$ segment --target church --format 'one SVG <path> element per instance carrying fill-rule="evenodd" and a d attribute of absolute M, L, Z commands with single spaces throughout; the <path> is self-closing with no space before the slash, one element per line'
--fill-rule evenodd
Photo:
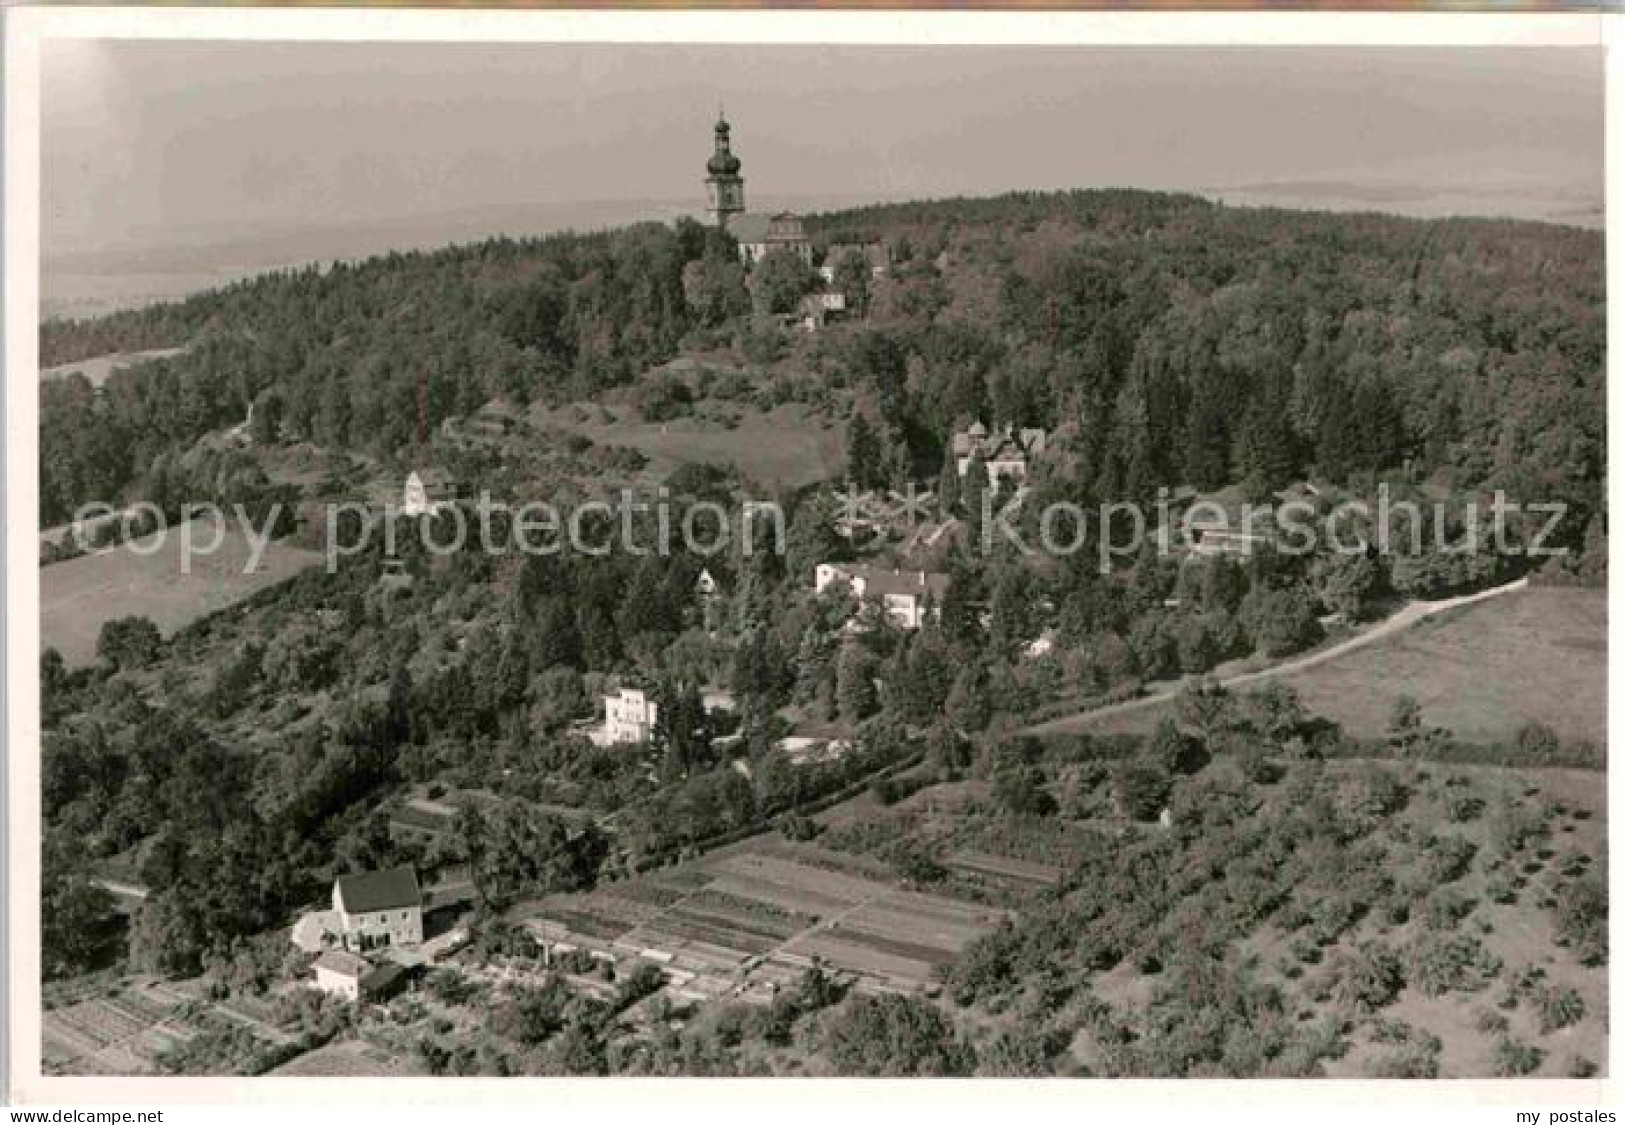
<path fill-rule="evenodd" d="M 738 244 L 741 260 L 747 267 L 753 265 L 769 252 L 782 249 L 796 254 L 809 268 L 813 261 L 813 247 L 799 217 L 789 212 L 780 212 L 770 216 L 746 214 L 741 160 L 731 149 L 731 127 L 724 116 L 719 115 L 714 130 L 714 150 L 706 165 L 708 209 L 717 227 L 733 235 Z"/>

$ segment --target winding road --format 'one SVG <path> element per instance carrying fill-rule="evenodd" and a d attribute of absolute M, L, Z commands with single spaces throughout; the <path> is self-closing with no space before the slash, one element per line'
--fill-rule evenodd
<path fill-rule="evenodd" d="M 1364 647 L 1403 631 L 1426 619 L 1451 610 L 1528 588 L 1528 577 L 1473 593 L 1440 600 L 1411 602 L 1365 631 L 1331 646 L 1264 668 L 1217 679 L 1218 684 L 1226 688 L 1242 687 L 1267 678 L 1300 672 Z M 1069 733 L 1083 729 L 1102 719 L 1164 704 L 1174 699 L 1185 680 L 1175 685 L 1138 698 L 1055 718 L 1023 729 L 1020 733 L 1035 735 Z"/>

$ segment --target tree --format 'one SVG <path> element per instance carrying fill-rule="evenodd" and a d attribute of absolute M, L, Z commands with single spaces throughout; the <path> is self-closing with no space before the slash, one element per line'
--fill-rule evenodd
<path fill-rule="evenodd" d="M 1202 753 L 1180 729 L 1174 719 L 1164 716 L 1158 723 L 1150 738 L 1144 743 L 1143 756 L 1159 770 L 1170 776 L 1185 773 L 1190 773 L 1201 766 Z"/>
<path fill-rule="evenodd" d="M 1369 609 L 1370 597 L 1376 586 L 1378 571 L 1375 561 L 1366 555 L 1337 553 L 1320 557 L 1314 564 L 1312 575 L 1320 599 L 1330 612 L 1341 615 L 1346 621 L 1357 622 L 1363 619 Z"/>
<path fill-rule="evenodd" d="M 112 895 L 93 882 L 77 841 L 68 844 L 58 839 L 55 832 L 47 832 L 42 851 L 40 950 L 45 974 L 49 977 L 67 976 L 93 968 L 106 953 L 117 929 Z"/>
<path fill-rule="evenodd" d="M 1046 788 L 1044 774 L 1036 766 L 1027 764 L 1014 764 L 999 770 L 994 779 L 994 796 L 1011 815 L 1023 817 L 1032 816 L 1040 817 L 1052 815 L 1057 810 L 1057 803 Z"/>
<path fill-rule="evenodd" d="M 796 310 L 803 296 L 812 291 L 817 282 L 817 276 L 795 252 L 787 249 L 774 249 L 763 255 L 755 264 L 751 272 L 749 282 L 757 312 L 776 315 L 790 313 Z"/>
<path fill-rule="evenodd" d="M 855 413 L 848 430 L 847 443 L 847 476 L 852 485 L 860 489 L 869 490 L 880 488 L 886 484 L 888 477 L 884 451 L 879 437 L 866 416 L 861 411 Z"/>
<path fill-rule="evenodd" d="M 97 641 L 97 656 L 118 670 L 146 668 L 157 658 L 162 646 L 162 638 L 155 624 L 145 616 L 129 615 L 108 620 L 102 626 Z"/>
<path fill-rule="evenodd" d="M 681 778 L 710 767 L 714 760 L 710 719 L 697 685 L 692 682 L 664 684 L 656 694 L 657 710 L 652 742 L 663 756 L 664 768 L 668 779 Z"/>
<path fill-rule="evenodd" d="M 283 411 L 282 397 L 274 389 L 266 389 L 252 402 L 250 434 L 255 445 L 267 446 L 276 444 L 280 440 Z"/>
<path fill-rule="evenodd" d="M 837 661 L 837 700 L 842 719 L 849 724 L 857 724 L 875 713 L 880 705 L 874 682 L 876 667 L 875 659 L 859 644 L 850 643 L 843 646 Z"/>
<path fill-rule="evenodd" d="M 1219 660 L 1219 651 L 1209 632 L 1205 621 L 1200 617 L 1192 615 L 1181 616 L 1174 628 L 1174 645 L 1180 671 L 1188 674 L 1203 672 L 1213 667 Z"/>
<path fill-rule="evenodd" d="M 1272 590 L 1260 587 L 1251 592 L 1243 602 L 1241 616 L 1255 645 L 1268 657 L 1280 657 L 1297 652 L 1318 640 L 1322 633 L 1312 598 L 1302 587 L 1295 586 L 1284 589 Z"/>
<path fill-rule="evenodd" d="M 530 692 L 530 716 L 532 724 L 539 733 L 551 733 L 585 713 L 588 703 L 583 678 L 575 669 L 564 666 L 557 666 L 546 671 L 532 682 Z"/>
<path fill-rule="evenodd" d="M 973 661 L 964 668 L 955 679 L 945 702 L 946 714 L 960 730 L 971 733 L 984 730 L 992 718 L 993 706 L 989 688 L 989 679 L 986 668 L 978 661 Z"/>
<path fill-rule="evenodd" d="M 968 1076 L 975 1069 L 975 1052 L 931 1002 L 921 997 L 888 994 L 854 996 L 826 1022 L 823 1047 L 837 1073 L 845 1076 L 894 1077 Z"/>
<path fill-rule="evenodd" d="M 599 869 L 608 853 L 607 841 L 593 824 L 574 830 L 556 817 L 521 804 L 505 804 L 483 813 L 469 807 L 458 814 L 458 831 L 468 855 L 474 884 L 484 904 L 499 911 L 522 897 L 588 889 L 595 883 Z"/>
<path fill-rule="evenodd" d="M 1120 762 L 1116 772 L 1116 790 L 1119 801 L 1125 813 L 1134 819 L 1145 821 L 1155 819 L 1166 805 L 1172 789 L 1172 777 L 1157 761 L 1134 757 Z"/>
<path fill-rule="evenodd" d="M 1403 693 L 1393 701 L 1388 729 L 1390 744 L 1402 755 L 1409 756 L 1415 753 L 1422 741 L 1425 733 L 1420 704 L 1412 697 Z"/>
<path fill-rule="evenodd" d="M 1308 716 L 1295 689 L 1279 680 L 1272 679 L 1245 696 L 1245 708 L 1248 720 L 1255 729 L 1276 748 L 1280 748 L 1302 731 Z"/>
<path fill-rule="evenodd" d="M 682 275 L 682 285 L 687 304 L 704 326 L 714 327 L 750 311 L 751 299 L 747 288 L 745 270 L 736 255 L 724 252 L 707 253 L 703 258 L 685 263 Z"/>
<path fill-rule="evenodd" d="M 844 295 L 847 308 L 857 317 L 867 317 L 870 298 L 870 267 L 865 257 L 854 251 L 847 251 L 838 258 L 833 267 L 833 287 Z"/>
<path fill-rule="evenodd" d="M 1234 698 L 1224 686 L 1212 680 L 1199 680 L 1182 687 L 1175 700 L 1175 712 L 1179 724 L 1195 732 L 1210 751 L 1215 749 L 1219 736 L 1235 723 L 1237 716 L 1237 706 Z"/>

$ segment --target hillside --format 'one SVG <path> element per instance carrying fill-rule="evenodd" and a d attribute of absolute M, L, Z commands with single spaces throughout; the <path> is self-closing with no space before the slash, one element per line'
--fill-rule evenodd
<path fill-rule="evenodd" d="M 859 393 L 880 415 L 895 456 L 920 470 L 934 464 L 947 429 L 966 418 L 1010 419 L 1072 433 L 1067 485 L 1086 496 L 1148 496 L 1160 485 L 1220 486 L 1236 475 L 1279 484 L 1312 470 L 1334 481 L 1406 465 L 1415 479 L 1442 472 L 1455 487 L 1511 487 L 1526 499 L 1560 497 L 1575 506 L 1574 541 L 1596 505 L 1602 448 L 1602 239 L 1597 232 L 1527 223 L 1233 209 L 1187 196 L 1099 190 L 867 207 L 809 217 L 815 243 L 878 237 L 897 261 L 861 298 L 868 316 L 825 341 L 772 345 L 738 314 L 776 304 L 780 294 L 746 292 L 726 242 L 692 223 L 469 245 L 270 275 L 185 300 L 89 321 L 44 324 L 41 363 L 52 366 L 106 353 L 189 346 L 187 352 L 114 374 L 101 400 L 71 379 L 53 380 L 44 394 L 43 519 L 56 524 L 79 502 L 149 491 L 148 464 L 163 449 L 240 420 L 255 400 L 288 438 L 388 456 L 495 396 L 555 404 L 638 383 L 644 372 L 696 345 L 730 346 L 765 380 L 788 345 L 792 364 Z"/>
<path fill-rule="evenodd" d="M 307 1051 L 309 1068 L 445 1075 L 665 1074 L 1427 1076 L 1596 1073 L 1606 1058 L 1606 824 L 1600 750 L 1605 581 L 1602 239 L 1557 226 L 1237 210 L 1183 196 L 1079 191 L 856 209 L 809 218 L 815 264 L 837 240 L 879 240 L 835 260 L 827 283 L 794 252 L 772 251 L 745 269 L 730 238 L 689 223 L 463 246 L 261 278 L 171 305 L 43 329 L 47 360 L 184 348 L 92 381 L 72 374 L 42 384 L 42 517 L 54 524 L 85 500 L 234 503 L 277 531 L 290 574 L 263 587 L 209 570 L 185 587 L 124 549 L 46 566 L 47 612 L 94 662 L 42 656 L 42 970 L 60 999 L 45 1041 L 59 1069 L 257 1074 Z M 319 997 L 287 927 L 329 903 L 337 875 L 403 866 L 460 892 L 433 921 L 469 941 L 384 1011 Z M 1277 526 L 1250 552 L 1214 548 L 1024 551 L 987 521 L 1030 536 L 1057 507 L 1169 500 L 1299 500 L 1319 518 L 1382 498 L 1417 505 L 1396 550 L 1347 550 L 1323 536 L 1296 550 Z M 1381 638 L 1276 682 L 1186 692 L 1148 735 L 1022 734 L 1042 718 L 1137 698 L 1155 685 L 1328 653 L 1364 629 Z M 1459 549 L 1488 490 L 1569 506 L 1548 546 L 1575 550 L 1543 567 L 1526 552 L 1544 521 L 1514 517 L 1489 549 Z M 297 567 L 342 502 L 349 531 L 408 492 L 422 494 L 393 541 L 349 539 L 332 567 Z M 1387 635 L 1381 622 L 1404 606 L 1507 587 L 1537 584 Z M 518 507 L 545 501 L 579 537 L 520 543 Z M 931 491 L 930 546 L 884 492 Z M 465 537 L 481 492 L 513 509 Z M 669 534 L 722 512 L 741 535 Z M 1080 530 L 1110 536 L 1126 521 L 1094 510 Z M 842 519 L 848 483 L 871 501 Z"/>
<path fill-rule="evenodd" d="M 1404 695 L 1416 699 L 1426 719 L 1468 742 L 1487 745 L 1509 742 L 1526 723 L 1541 722 L 1565 739 L 1607 744 L 1607 601 L 1603 591 L 1533 587 L 1509 595 L 1428 618 L 1369 645 L 1303 671 L 1272 678 L 1296 691 L 1307 709 L 1334 721 L 1355 738 L 1385 739 L 1396 702 Z M 1088 713 L 1047 725 L 1043 729 L 1144 734 L 1171 710 L 1171 705 L 1108 712 L 1093 720 Z"/>

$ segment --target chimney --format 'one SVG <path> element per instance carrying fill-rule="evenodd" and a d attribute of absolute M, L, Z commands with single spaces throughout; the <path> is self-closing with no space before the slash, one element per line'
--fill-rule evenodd
<path fill-rule="evenodd" d="M 922 588 L 926 585 L 926 574 L 922 569 L 919 573 L 919 583 Z"/>

